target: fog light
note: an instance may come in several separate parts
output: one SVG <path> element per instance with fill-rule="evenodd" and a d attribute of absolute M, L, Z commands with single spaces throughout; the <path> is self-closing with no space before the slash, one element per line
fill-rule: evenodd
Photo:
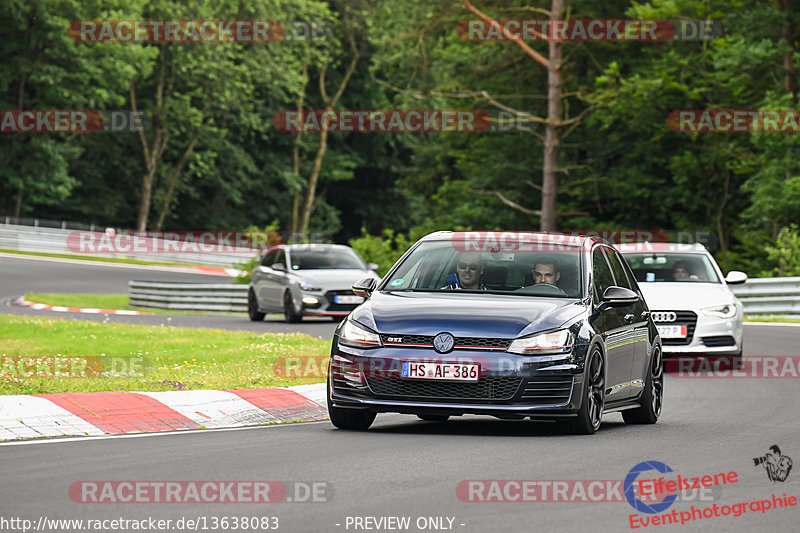
<path fill-rule="evenodd" d="M 308 296 L 306 296 L 302 298 L 302 302 L 307 305 L 315 305 L 318 303 L 318 299 L 314 297 Z"/>

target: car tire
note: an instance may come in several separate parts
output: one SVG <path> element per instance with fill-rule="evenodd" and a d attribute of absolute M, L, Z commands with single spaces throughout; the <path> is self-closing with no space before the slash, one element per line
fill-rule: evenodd
<path fill-rule="evenodd" d="M 338 408 L 333 406 L 330 398 L 331 390 L 330 378 L 329 376 L 327 390 L 327 404 L 330 421 L 336 428 L 346 430 L 367 430 L 376 418 L 376 412 Z"/>
<path fill-rule="evenodd" d="M 287 290 L 284 294 L 283 303 L 285 321 L 289 323 L 297 323 L 301 321 L 303 317 L 302 312 L 298 314 L 295 309 L 293 298 L 290 291 Z"/>
<path fill-rule="evenodd" d="M 417 415 L 418 418 L 425 421 L 443 422 L 448 420 L 450 418 L 449 415 Z"/>
<path fill-rule="evenodd" d="M 248 292 L 248 315 L 251 321 L 257 322 L 263 320 L 266 314 L 259 311 L 256 297 L 254 292 L 251 288 Z"/>
<path fill-rule="evenodd" d="M 644 390 L 641 397 L 641 403 L 639 408 L 622 411 L 622 415 L 625 422 L 629 424 L 652 424 L 656 423 L 661 413 L 663 404 L 664 370 L 663 360 L 661 354 L 661 349 L 657 346 L 654 350 L 653 356 L 650 363 Z"/>
<path fill-rule="evenodd" d="M 594 346 L 586 363 L 586 372 L 584 381 L 582 402 L 576 418 L 569 420 L 566 425 L 571 433 L 586 435 L 594 434 L 600 428 L 604 406 L 605 384 L 605 367 L 602 352 L 598 346 Z"/>

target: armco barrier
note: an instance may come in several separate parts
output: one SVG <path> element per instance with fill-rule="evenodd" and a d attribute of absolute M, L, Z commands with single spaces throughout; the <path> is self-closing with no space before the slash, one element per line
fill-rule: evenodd
<path fill-rule="evenodd" d="M 146 309 L 166 309 L 196 311 L 247 312 L 247 285 L 223 284 L 206 284 L 159 282 L 131 281 L 129 285 L 130 305 Z M 749 279 L 745 284 L 730 286 L 743 304 L 745 315 L 800 315 L 800 277 L 788 277 L 786 278 L 763 278 Z"/>
<path fill-rule="evenodd" d="M 800 277 L 784 277 L 782 278 L 760 278 L 748 279 L 745 284 L 731 286 L 732 290 L 742 302 L 745 314 L 752 315 L 800 315 Z"/>
<path fill-rule="evenodd" d="M 70 249 L 67 244 L 67 237 L 76 230 L 47 227 L 35 227 L 0 223 L 0 249 L 61 254 L 82 255 Z M 106 253 L 93 253 L 91 257 L 98 257 L 123 258 L 170 263 L 174 262 L 206 265 L 230 268 L 236 263 L 244 263 L 260 252 L 244 248 L 241 252 L 223 253 L 128 253 L 124 254 Z M 96 232 L 99 238 L 104 232 Z"/>
<path fill-rule="evenodd" d="M 129 306 L 145 309 L 156 309 L 186 311 L 224 312 L 247 312 L 247 285 L 227 284 L 203 284 L 171 282 L 129 281 Z"/>

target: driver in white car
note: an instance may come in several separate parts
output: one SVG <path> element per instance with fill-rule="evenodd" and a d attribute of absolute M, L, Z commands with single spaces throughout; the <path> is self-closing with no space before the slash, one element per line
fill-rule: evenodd
<path fill-rule="evenodd" d="M 532 272 L 533 280 L 534 284 L 538 284 L 543 283 L 553 285 L 557 285 L 557 283 L 560 279 L 561 274 L 556 259 L 549 257 L 542 257 L 536 263 Z"/>

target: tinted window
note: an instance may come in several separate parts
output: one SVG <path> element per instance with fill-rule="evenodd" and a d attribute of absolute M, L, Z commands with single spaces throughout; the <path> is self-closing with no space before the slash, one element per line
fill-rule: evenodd
<path fill-rule="evenodd" d="M 624 257 L 633 271 L 636 281 L 640 283 L 659 282 L 683 282 L 722 283 L 707 255 L 695 253 L 673 253 L 655 252 L 653 253 L 625 253 Z"/>
<path fill-rule="evenodd" d="M 275 262 L 276 253 L 275 252 L 271 252 L 264 255 L 260 263 L 262 266 L 269 267 Z"/>
<path fill-rule="evenodd" d="M 606 248 L 605 250 L 615 278 L 617 286 L 634 290 L 629 280 L 621 259 L 617 253 L 613 250 Z"/>
<path fill-rule="evenodd" d="M 274 262 L 275 263 L 285 264 L 285 254 L 283 250 L 282 250 L 277 253 Z"/>
<path fill-rule="evenodd" d="M 486 251 L 470 251 L 469 243 L 454 239 L 450 241 L 431 241 L 420 243 L 394 270 L 382 290 L 434 291 L 459 289 L 479 291 L 487 291 L 546 297 L 579 297 L 582 290 L 580 283 L 582 249 L 578 246 L 560 244 L 514 243 L 510 237 L 501 248 L 500 243 Z M 536 281 L 534 273 L 537 269 L 542 272 L 550 272 L 549 279 Z"/>
<path fill-rule="evenodd" d="M 291 250 L 290 253 L 292 270 L 333 269 L 365 269 L 366 266 L 361 259 L 355 252 L 348 248 L 329 248 L 325 249 Z"/>
<path fill-rule="evenodd" d="M 594 289 L 595 293 L 594 298 L 596 302 L 599 302 L 607 288 L 615 284 L 612 273 L 601 247 L 597 247 L 592 254 Z"/>

